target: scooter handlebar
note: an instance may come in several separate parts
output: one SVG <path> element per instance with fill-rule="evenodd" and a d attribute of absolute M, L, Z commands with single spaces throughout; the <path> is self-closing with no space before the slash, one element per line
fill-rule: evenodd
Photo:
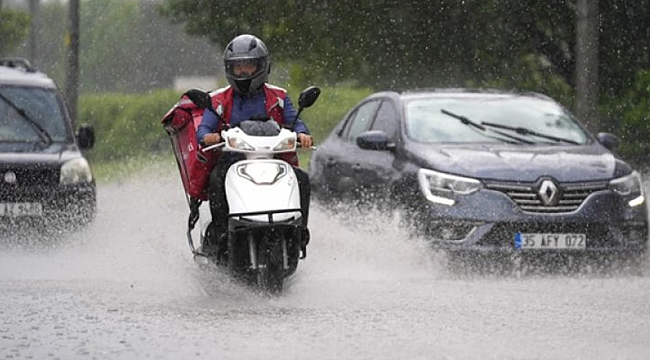
<path fill-rule="evenodd" d="M 214 150 L 219 149 L 225 146 L 225 142 L 222 141 L 222 142 L 205 147 L 202 148 L 203 151 L 210 151 Z"/>
<path fill-rule="evenodd" d="M 303 145 L 299 142 L 301 141 L 297 141 L 297 143 L 299 146 L 299 148 L 303 149 L 312 150 L 316 150 L 316 146 L 315 145 L 309 146 L 311 147 L 307 147 L 301 146 Z"/>

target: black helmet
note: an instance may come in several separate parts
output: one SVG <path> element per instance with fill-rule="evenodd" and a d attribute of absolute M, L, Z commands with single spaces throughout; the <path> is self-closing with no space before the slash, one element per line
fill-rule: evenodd
<path fill-rule="evenodd" d="M 259 39 L 252 35 L 245 34 L 235 37 L 226 47 L 224 54 L 225 73 L 229 84 L 238 92 L 244 94 L 254 93 L 260 91 L 264 83 L 267 82 L 270 69 L 269 53 L 264 43 Z M 235 69 L 237 65 L 242 66 L 249 66 L 251 71 L 235 74 Z"/>

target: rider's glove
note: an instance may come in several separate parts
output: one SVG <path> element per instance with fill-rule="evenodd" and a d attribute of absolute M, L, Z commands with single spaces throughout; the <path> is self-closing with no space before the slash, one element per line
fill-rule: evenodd
<path fill-rule="evenodd" d="M 217 133 L 209 133 L 205 135 L 204 134 L 202 141 L 201 140 L 201 145 L 206 146 L 208 146 L 216 144 L 220 142 L 221 142 L 221 136 Z"/>
<path fill-rule="evenodd" d="M 303 133 L 299 133 L 298 135 L 297 133 L 297 139 L 300 143 L 302 148 L 308 148 L 312 146 L 313 144 L 312 136 L 308 134 Z"/>

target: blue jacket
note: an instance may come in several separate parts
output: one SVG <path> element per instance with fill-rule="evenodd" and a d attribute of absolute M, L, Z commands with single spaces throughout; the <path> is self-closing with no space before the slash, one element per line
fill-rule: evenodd
<path fill-rule="evenodd" d="M 264 92 L 261 91 L 251 95 L 242 95 L 235 92 L 232 105 L 232 110 L 230 120 L 231 127 L 237 126 L 241 121 L 249 119 L 253 117 L 261 117 L 266 116 L 265 99 Z M 218 129 L 219 121 L 215 114 L 209 111 L 205 111 L 200 125 L 198 126 L 196 135 L 197 142 L 201 143 L 201 141 L 206 134 L 215 132 Z M 294 107 L 288 95 L 284 100 L 283 115 L 286 123 L 291 125 L 296 118 L 297 111 Z M 303 121 L 298 118 L 295 125 L 295 132 L 309 134 L 309 130 Z"/>

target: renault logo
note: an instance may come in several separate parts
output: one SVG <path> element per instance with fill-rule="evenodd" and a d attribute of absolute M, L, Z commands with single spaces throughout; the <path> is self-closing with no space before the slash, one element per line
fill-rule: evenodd
<path fill-rule="evenodd" d="M 539 188 L 538 193 L 544 205 L 549 206 L 556 205 L 559 199 L 559 193 L 558 189 L 556 185 L 553 181 L 549 180 L 543 180 Z"/>
<path fill-rule="evenodd" d="M 12 171 L 7 171 L 4 175 L 4 181 L 7 183 L 12 184 L 16 183 L 17 178 L 15 173 Z"/>

